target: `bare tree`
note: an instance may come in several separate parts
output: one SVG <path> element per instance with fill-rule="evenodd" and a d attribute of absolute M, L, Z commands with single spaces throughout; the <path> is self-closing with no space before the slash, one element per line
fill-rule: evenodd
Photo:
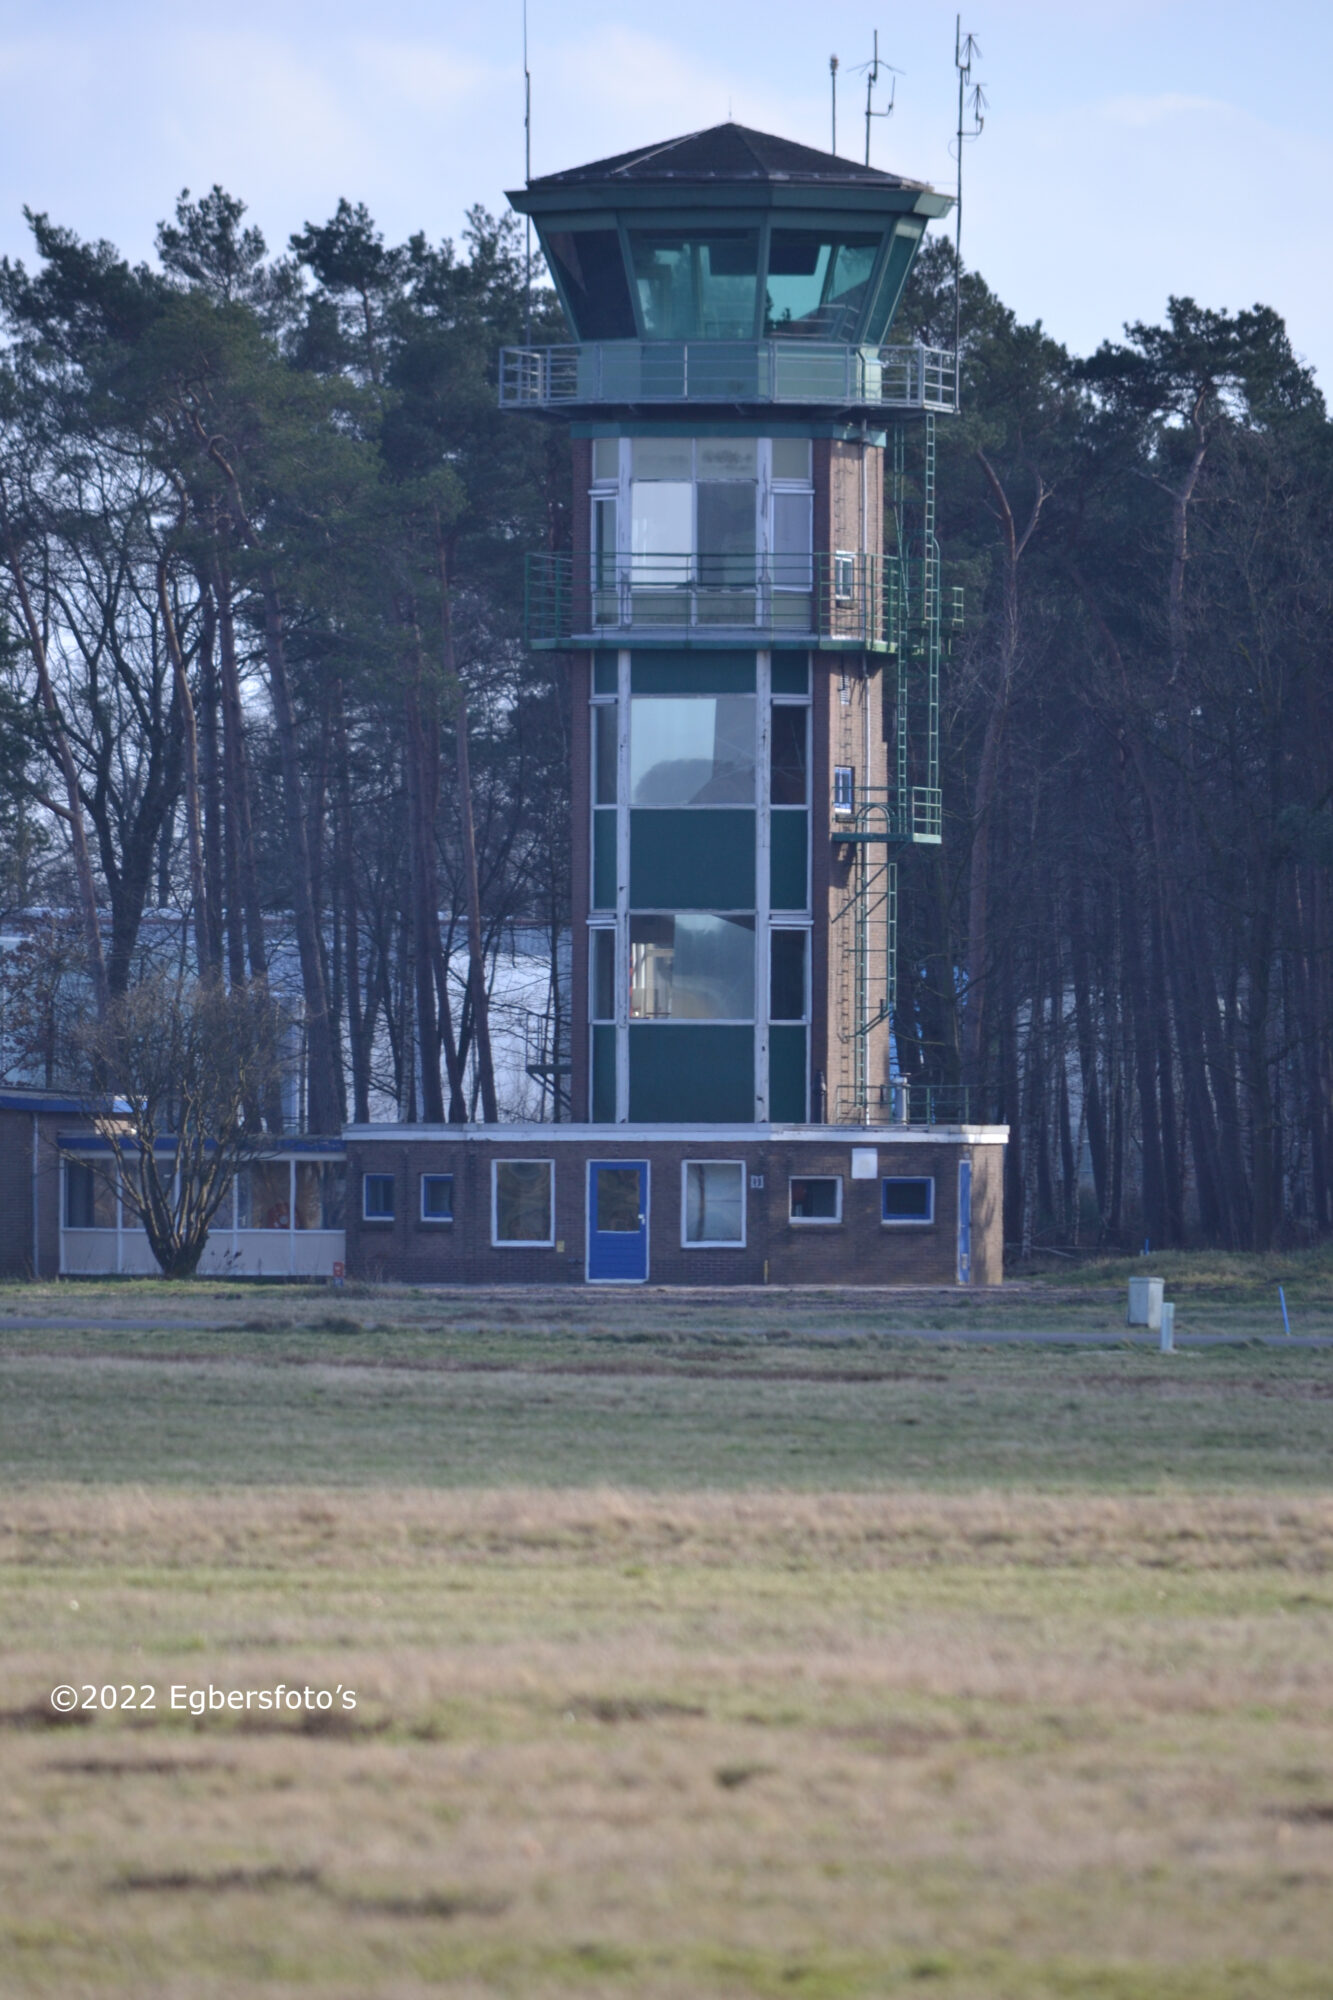
<path fill-rule="evenodd" d="M 256 1109 L 277 1089 L 283 1021 L 263 986 L 225 988 L 218 979 L 193 984 L 159 976 L 136 985 L 113 1000 L 104 1019 L 86 1029 L 82 1045 L 92 1076 L 107 1083 L 111 1094 L 90 1095 L 87 1106 L 95 1129 L 111 1149 L 105 1167 L 94 1167 L 118 1188 L 123 1204 L 140 1220 L 164 1277 L 193 1277 L 215 1218 L 244 1162 L 273 1149 L 273 1140 L 261 1130 Z"/>

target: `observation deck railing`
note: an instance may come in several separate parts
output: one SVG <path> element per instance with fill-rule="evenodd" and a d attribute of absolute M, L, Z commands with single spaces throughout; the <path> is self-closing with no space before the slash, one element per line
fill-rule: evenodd
<path fill-rule="evenodd" d="M 571 554 L 529 553 L 525 571 L 525 628 L 528 645 L 539 648 L 622 645 L 634 640 L 731 637 L 756 646 L 784 645 L 886 652 L 892 643 L 891 565 L 880 555 L 818 553 L 808 557 L 762 557 L 715 554 L 652 554 L 576 560 Z"/>
<path fill-rule="evenodd" d="M 621 341 L 506 348 L 501 349 L 499 400 L 502 408 L 534 411 L 596 406 L 676 405 L 680 404 L 781 405 L 946 412 L 956 409 L 957 359 L 953 352 L 914 343 L 877 348 L 804 340 L 720 341 Z"/>

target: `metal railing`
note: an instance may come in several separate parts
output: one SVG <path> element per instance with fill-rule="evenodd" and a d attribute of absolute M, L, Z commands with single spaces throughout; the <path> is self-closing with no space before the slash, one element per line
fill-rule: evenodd
<path fill-rule="evenodd" d="M 968 1086 L 916 1083 L 900 1077 L 880 1086 L 875 1100 L 867 1105 L 854 1103 L 852 1093 L 840 1093 L 836 1108 L 837 1122 L 870 1125 L 956 1126 L 970 1123 L 970 1091 Z"/>
<path fill-rule="evenodd" d="M 805 340 L 641 342 L 634 340 L 501 349 L 499 395 L 501 408 L 539 410 L 578 406 L 699 403 L 736 404 L 780 404 L 950 411 L 956 408 L 957 355 L 917 343 L 874 348 Z"/>
<path fill-rule="evenodd" d="M 830 830 L 833 841 L 851 847 L 868 847 L 907 844 L 939 844 L 942 838 L 942 795 L 938 787 L 905 785 L 901 788 L 861 787 L 853 797 L 849 810 L 833 809 Z"/>
<path fill-rule="evenodd" d="M 743 632 L 757 644 L 786 642 L 882 652 L 890 643 L 887 561 L 879 555 L 819 553 L 809 557 L 758 557 L 717 554 L 654 554 L 576 561 L 571 554 L 529 553 L 525 570 L 525 632 L 530 647 L 550 647 L 615 642 L 624 635 L 661 636 L 691 633 Z"/>

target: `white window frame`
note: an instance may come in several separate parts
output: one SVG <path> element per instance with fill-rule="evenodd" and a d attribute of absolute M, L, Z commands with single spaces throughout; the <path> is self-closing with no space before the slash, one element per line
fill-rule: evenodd
<path fill-rule="evenodd" d="M 397 1207 L 396 1203 L 397 1181 L 395 1172 L 378 1169 L 362 1170 L 362 1204 L 361 1221 L 374 1224 L 397 1223 Z M 389 1181 L 393 1191 L 393 1206 L 389 1214 L 379 1213 L 371 1213 L 367 1208 L 367 1183 L 372 1178 Z"/>
<path fill-rule="evenodd" d="M 511 1156 L 504 1159 L 494 1159 L 491 1164 L 491 1200 L 490 1235 L 491 1247 L 503 1249 L 532 1248 L 550 1248 L 554 1246 L 556 1217 L 555 1206 L 555 1162 L 553 1158 L 535 1159 Z M 550 1234 L 543 1238 L 499 1238 L 498 1233 L 498 1172 L 501 1165 L 545 1165 L 548 1176 Z"/>
<path fill-rule="evenodd" d="M 713 1158 L 683 1159 L 681 1165 L 681 1246 L 688 1250 L 713 1249 L 735 1250 L 747 1248 L 748 1236 L 748 1162 L 741 1160 Z M 687 1234 L 688 1197 L 688 1169 L 692 1166 L 724 1166 L 733 1166 L 739 1171 L 741 1180 L 741 1236 L 735 1239 L 689 1238 Z"/>
<path fill-rule="evenodd" d="M 934 1226 L 936 1218 L 936 1184 L 934 1176 L 916 1175 L 880 1175 L 881 1191 L 881 1226 L 885 1228 L 926 1228 Z M 889 1217 L 884 1214 L 884 1187 L 891 1182 L 909 1182 L 915 1185 L 923 1183 L 929 1187 L 929 1213 L 923 1217 Z"/>
<path fill-rule="evenodd" d="M 452 1226 L 455 1218 L 452 1212 L 453 1203 L 452 1190 L 456 1177 L 453 1172 L 422 1172 L 419 1176 L 419 1218 L 424 1226 Z M 448 1180 L 451 1185 L 451 1213 L 447 1216 L 428 1213 L 426 1207 L 426 1185 L 428 1181 Z"/>
<path fill-rule="evenodd" d="M 788 1225 L 798 1228 L 829 1228 L 841 1225 L 843 1218 L 843 1176 L 839 1174 L 813 1173 L 788 1175 Z M 833 1180 L 837 1189 L 835 1213 L 832 1217 L 798 1217 L 792 1213 L 792 1187 L 796 1179 L 807 1182 L 813 1180 Z"/>

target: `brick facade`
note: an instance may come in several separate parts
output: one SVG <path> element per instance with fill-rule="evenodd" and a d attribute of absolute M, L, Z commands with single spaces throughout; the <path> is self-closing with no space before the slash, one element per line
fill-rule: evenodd
<path fill-rule="evenodd" d="M 808 1131 L 763 1127 L 635 1133 L 624 1127 L 352 1128 L 348 1133 L 347 1267 L 350 1275 L 415 1283 L 502 1284 L 582 1284 L 586 1273 L 588 1162 L 644 1161 L 649 1167 L 649 1282 L 659 1284 L 953 1284 L 957 1282 L 959 1161 L 972 1165 L 972 1284 L 1001 1283 L 1003 1133 L 980 1127 L 969 1133 L 871 1130 Z M 682 1165 L 687 1161 L 743 1161 L 747 1224 L 743 1246 L 695 1247 L 682 1244 Z M 501 1159 L 554 1161 L 554 1244 L 546 1248 L 492 1244 L 492 1163 Z M 886 1224 L 880 1219 L 881 1181 L 885 1176 L 931 1177 L 935 1184 L 934 1220 L 927 1224 Z M 791 1221 L 787 1210 L 791 1177 L 841 1176 L 843 1213 L 837 1223 Z M 453 1221 L 421 1221 L 420 1178 L 424 1173 L 453 1176 Z M 368 1173 L 394 1176 L 393 1222 L 366 1221 L 362 1214 L 362 1176 Z M 876 1152 L 874 1178 L 852 1179 L 852 1149 Z"/>

